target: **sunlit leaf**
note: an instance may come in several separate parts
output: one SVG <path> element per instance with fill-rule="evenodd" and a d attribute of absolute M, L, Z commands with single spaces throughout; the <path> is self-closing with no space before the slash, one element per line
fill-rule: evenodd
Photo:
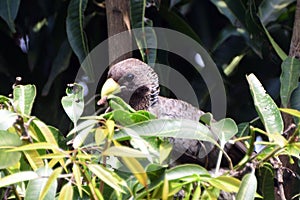
<path fill-rule="evenodd" d="M 71 184 L 71 182 L 69 182 L 63 186 L 61 190 L 59 195 L 58 200 L 73 200 L 73 188 Z"/>
<path fill-rule="evenodd" d="M 210 178 L 208 182 L 215 187 L 226 192 L 237 192 L 239 189 L 241 182 L 236 178 L 228 176 L 218 176 L 220 177 Z"/>
<path fill-rule="evenodd" d="M 254 200 L 255 197 L 258 197 L 256 196 L 257 182 L 256 177 L 254 171 L 254 170 L 250 173 L 245 175 L 242 180 L 240 187 L 236 196 L 236 199 L 239 200 Z"/>
<path fill-rule="evenodd" d="M 17 110 L 17 112 L 21 113 L 23 115 L 28 115 L 28 117 L 31 113 L 31 112 L 35 97 L 36 97 L 36 87 L 33 85 L 18 85 L 14 88 L 13 93 L 13 98 L 15 106 Z"/>
<path fill-rule="evenodd" d="M 22 171 L 24 172 L 20 172 L 9 175 L 2 178 L 0 178 L 0 188 L 3 187 L 8 186 L 12 184 L 15 184 L 20 182 L 27 181 L 31 180 L 36 179 L 39 177 L 38 174 L 32 171 Z"/>
<path fill-rule="evenodd" d="M 124 192 L 121 186 L 122 185 L 124 185 L 124 183 L 120 177 L 116 174 L 114 172 L 110 171 L 106 168 L 101 165 L 94 164 L 90 164 L 86 166 L 89 167 L 87 168 L 99 178 L 99 179 L 103 181 L 108 185 L 114 189 L 120 192 Z"/>
<path fill-rule="evenodd" d="M 215 134 L 216 134 L 223 144 L 224 143 L 225 143 L 231 139 L 238 131 L 237 125 L 236 124 L 233 120 L 229 118 L 225 118 L 217 122 L 212 122 L 211 124 L 211 128 L 214 133 Z"/>
<path fill-rule="evenodd" d="M 9 167 L 18 163 L 21 157 L 21 153 L 19 152 L 7 152 L 6 149 L 0 149 L 0 169 L 3 169 Z M 0 130 L 0 147 L 5 146 L 17 147 L 21 145 L 22 145 L 22 141 L 21 141 L 19 136 L 16 134 L 11 133 L 6 131 Z"/>
<path fill-rule="evenodd" d="M 288 57 L 282 62 L 281 67 L 282 70 L 280 78 L 281 85 L 280 92 L 281 102 L 283 106 L 283 107 L 287 107 L 289 103 L 292 92 L 298 87 L 298 82 L 300 75 L 300 62 L 298 58 L 292 57 Z"/>
<path fill-rule="evenodd" d="M 53 171 L 49 177 L 46 183 L 44 188 L 43 189 L 40 193 L 39 199 L 44 200 L 42 199 L 46 199 L 45 198 L 49 191 L 51 193 L 56 193 L 56 189 L 56 188 L 52 186 L 56 184 L 57 184 L 57 179 L 60 174 L 61 174 L 62 170 L 62 168 L 60 167 L 53 170 Z M 53 191 L 54 189 L 55 191 Z"/>
<path fill-rule="evenodd" d="M 16 122 L 18 115 L 17 117 L 17 113 L 12 112 L 8 110 L 0 110 L 0 130 L 6 130 L 10 127 L 14 125 L 13 124 Z"/>
<path fill-rule="evenodd" d="M 56 145 L 44 142 L 40 142 L 42 143 L 31 143 L 26 145 L 20 146 L 10 150 L 8 150 L 8 152 L 25 151 L 31 150 L 42 149 L 48 149 L 57 150 L 60 148 Z"/>
<path fill-rule="evenodd" d="M 17 15 L 19 9 L 20 1 L 21 0 L 1 0 L 0 3 L 0 15 L 2 18 L 8 25 L 12 33 L 16 33 L 14 21 Z"/>
<path fill-rule="evenodd" d="M 193 164 L 182 164 L 184 165 L 179 165 L 172 168 L 167 171 L 166 174 L 167 180 L 176 180 L 181 178 L 190 176 L 195 175 L 200 175 L 210 177 L 210 175 L 208 171 L 206 169 L 199 165 Z"/>
<path fill-rule="evenodd" d="M 300 118 L 300 111 L 294 109 L 284 108 L 280 108 L 280 111 L 287 113 L 296 117 Z"/>
<path fill-rule="evenodd" d="M 272 98 L 268 95 L 260 82 L 253 73 L 247 76 L 247 78 L 250 88 L 251 93 L 254 101 L 255 107 L 258 114 L 265 127 L 266 131 L 271 134 L 275 133 L 279 133 L 282 134 L 283 132 L 283 121 L 280 113 L 278 108 Z"/>
<path fill-rule="evenodd" d="M 76 126 L 78 120 L 82 114 L 83 112 L 84 107 L 83 88 L 81 85 L 75 83 L 69 87 L 67 87 L 66 92 L 67 96 L 64 96 L 61 101 L 63 107 L 68 116 Z"/>
<path fill-rule="evenodd" d="M 112 156 L 125 157 L 129 157 L 144 158 L 149 156 L 140 151 L 135 149 L 124 146 L 113 146 L 107 149 L 103 152 L 103 155 Z"/>
<path fill-rule="evenodd" d="M 40 177 L 29 181 L 26 191 L 25 200 L 39 199 L 41 193 L 44 189 L 45 188 L 48 181 L 49 177 L 53 172 L 53 170 L 49 168 L 45 167 L 41 167 L 43 168 L 39 168 L 36 172 L 39 176 Z M 45 200 L 52 200 L 55 198 L 57 186 L 57 182 L 55 179 L 50 186 L 46 186 L 49 187 L 46 195 L 44 194 L 42 195 L 45 195 Z"/>
<path fill-rule="evenodd" d="M 73 166 L 73 173 L 75 180 L 78 190 L 80 196 L 82 199 L 82 184 L 81 177 L 81 173 L 80 169 L 78 165 L 74 163 Z"/>

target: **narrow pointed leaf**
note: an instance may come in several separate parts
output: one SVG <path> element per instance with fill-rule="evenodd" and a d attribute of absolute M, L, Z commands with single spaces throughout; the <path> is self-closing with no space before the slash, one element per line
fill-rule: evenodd
<path fill-rule="evenodd" d="M 82 185 L 81 176 L 81 172 L 79 166 L 77 164 L 73 164 L 73 168 L 71 169 L 73 169 L 73 173 L 75 180 L 78 190 L 80 196 L 82 199 Z"/>
<path fill-rule="evenodd" d="M 13 98 L 14 102 L 17 112 L 21 113 L 23 115 L 28 115 L 28 117 L 31 113 L 31 112 L 35 97 L 36 97 L 36 87 L 33 85 L 18 85 L 14 88 L 13 93 Z"/>
<path fill-rule="evenodd" d="M 82 65 L 83 69 L 87 75 L 90 79 L 90 81 L 94 81 L 94 75 L 92 66 L 90 60 L 88 56 L 89 50 L 87 38 L 84 29 L 84 12 L 87 6 L 88 0 L 71 0 L 68 7 L 68 11 L 66 23 L 66 27 L 68 39 L 70 44 L 72 48 L 79 60 L 79 61 Z M 87 62 L 83 62 L 87 58 Z"/>
<path fill-rule="evenodd" d="M 300 111 L 293 109 L 284 108 L 283 110 L 283 108 L 279 109 L 283 112 L 287 113 L 296 117 L 300 118 Z"/>
<path fill-rule="evenodd" d="M 277 106 L 273 100 L 266 92 L 259 80 L 258 80 L 254 74 L 251 74 L 247 76 L 247 80 L 250 87 L 251 94 L 254 101 L 255 107 L 258 114 L 265 127 L 266 131 L 271 134 L 276 133 L 282 134 L 283 132 L 283 121 L 281 115 Z"/>
<path fill-rule="evenodd" d="M 73 192 L 74 194 L 73 188 L 70 182 L 66 184 L 62 187 L 62 188 L 59 195 L 58 200 L 73 200 Z"/>
<path fill-rule="evenodd" d="M 38 174 L 32 171 L 24 171 L 22 172 L 14 173 L 14 174 L 6 176 L 2 178 L 0 178 L 0 188 L 3 187 L 8 186 L 12 184 L 16 184 L 17 183 L 34 179 L 37 179 L 39 177 Z"/>
<path fill-rule="evenodd" d="M 8 25 L 12 33 L 16 33 L 14 21 L 17 15 L 19 9 L 20 1 L 21 0 L 1 0 L 0 3 L 0 16 Z"/>
<path fill-rule="evenodd" d="M 118 175 L 111 171 L 110 171 L 101 165 L 94 164 L 90 164 L 87 166 L 90 171 L 96 175 L 99 179 L 103 181 L 108 185 L 114 189 L 120 192 L 124 192 L 121 186 L 123 184 L 122 180 Z"/>
<path fill-rule="evenodd" d="M 57 184 L 57 179 L 60 174 L 61 174 L 62 170 L 62 168 L 60 167 L 56 169 L 55 169 L 49 177 L 45 185 L 45 186 L 41 192 L 39 198 L 41 200 L 45 199 L 46 196 L 48 192 L 53 193 L 55 193 L 56 192 L 56 188 L 51 185 L 56 184 Z M 54 190 L 55 188 L 55 191 L 52 190 Z M 50 191 L 51 190 L 53 191 Z"/>
<path fill-rule="evenodd" d="M 255 196 L 256 198 L 257 181 L 253 170 L 251 173 L 245 175 L 242 180 L 241 185 L 236 196 L 236 199 L 239 200 L 254 200 Z"/>
<path fill-rule="evenodd" d="M 205 176 L 210 177 L 210 175 L 208 171 L 203 167 L 199 165 L 193 164 L 182 164 L 184 165 L 179 165 L 172 168 L 168 170 L 166 174 L 167 180 L 175 180 L 194 175 L 201 175 Z"/>
<path fill-rule="evenodd" d="M 138 150 L 124 146 L 112 146 L 103 152 L 103 155 L 111 156 L 126 157 L 146 158 L 148 155 Z"/>
<path fill-rule="evenodd" d="M 287 59 L 286 59 L 282 62 L 281 67 L 282 70 L 280 78 L 281 86 L 280 90 L 281 104 L 282 102 L 283 107 L 287 107 L 289 103 L 292 92 L 298 87 L 298 82 L 300 75 L 300 62 L 298 58 L 292 57 L 287 57 Z"/>

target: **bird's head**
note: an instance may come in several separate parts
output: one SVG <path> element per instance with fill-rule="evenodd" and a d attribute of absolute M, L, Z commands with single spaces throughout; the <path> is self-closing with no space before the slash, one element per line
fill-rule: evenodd
<path fill-rule="evenodd" d="M 108 81 L 110 82 L 115 81 L 114 86 L 119 92 L 119 96 L 129 103 L 133 108 L 138 109 L 146 109 L 157 101 L 157 99 L 159 92 L 159 88 L 158 77 L 154 70 L 148 65 L 137 59 L 131 58 L 120 62 L 116 64 L 111 67 L 108 73 Z M 108 90 L 102 89 L 101 96 L 108 95 L 109 93 L 113 93 L 112 89 Z"/>

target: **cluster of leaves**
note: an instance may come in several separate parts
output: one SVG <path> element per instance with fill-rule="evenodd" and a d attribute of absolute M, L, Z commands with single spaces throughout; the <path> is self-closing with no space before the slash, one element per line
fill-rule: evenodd
<path fill-rule="evenodd" d="M 287 140 L 282 136 L 283 130 L 282 118 L 276 105 L 253 74 L 247 77 L 257 111 L 264 125 L 265 131 L 255 127 L 250 127 L 249 146 L 249 151 L 241 162 L 231 170 L 240 170 L 248 162 L 255 164 L 250 173 L 246 175 L 241 181 L 233 177 L 228 171 L 221 175 L 214 176 L 201 166 L 192 164 L 183 164 L 168 169 L 168 156 L 173 147 L 162 138 L 181 134 L 183 138 L 196 139 L 214 142 L 213 138 L 209 138 L 209 131 L 219 134 L 220 146 L 229 140 L 237 131 L 235 123 L 228 118 L 211 125 L 211 130 L 199 122 L 195 133 L 195 126 L 191 125 L 191 129 L 179 130 L 184 121 L 180 120 L 157 120 L 152 114 L 145 111 L 135 111 L 121 99 L 113 95 L 109 96 L 109 103 L 112 111 L 96 116 L 81 116 L 84 108 L 83 87 L 77 84 L 69 85 L 66 91 L 67 95 L 62 98 L 62 104 L 66 112 L 74 124 L 74 129 L 70 131 L 66 140 L 57 129 L 47 125 L 31 114 L 36 92 L 34 85 L 18 85 L 14 87 L 12 99 L 1 95 L 0 125 L 1 131 L 0 155 L 1 165 L 0 191 L 3 199 L 12 196 L 18 199 L 55 199 L 91 198 L 96 199 L 127 199 L 131 198 L 140 199 L 146 198 L 151 199 L 156 198 L 169 199 L 183 190 L 186 198 L 202 198 L 215 199 L 219 194 L 220 190 L 237 193 L 237 199 L 254 199 L 257 190 L 257 182 L 255 174 L 255 168 L 259 169 L 265 167 L 270 159 L 282 155 L 288 155 L 299 159 L 300 145 L 292 139 Z M 262 144 L 266 146 L 261 152 L 253 157 L 252 153 L 254 146 L 261 142 L 254 142 L 256 132 L 266 135 L 270 140 Z M 287 109 L 281 110 L 300 118 L 300 112 L 295 110 Z M 271 187 L 271 183 L 265 181 L 260 189 Z M 299 133 L 299 124 L 294 134 L 294 139 Z M 270 194 L 268 191 L 259 191 L 263 194 Z M 127 140 L 130 145 L 125 145 Z"/>

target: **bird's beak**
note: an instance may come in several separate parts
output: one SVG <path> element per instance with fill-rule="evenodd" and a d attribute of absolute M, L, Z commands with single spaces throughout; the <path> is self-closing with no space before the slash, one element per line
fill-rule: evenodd
<path fill-rule="evenodd" d="M 101 90 L 101 98 L 107 97 L 108 95 L 113 94 L 119 93 L 121 90 L 121 88 L 119 84 L 111 78 L 110 78 L 108 79 L 107 79 L 103 86 Z"/>

